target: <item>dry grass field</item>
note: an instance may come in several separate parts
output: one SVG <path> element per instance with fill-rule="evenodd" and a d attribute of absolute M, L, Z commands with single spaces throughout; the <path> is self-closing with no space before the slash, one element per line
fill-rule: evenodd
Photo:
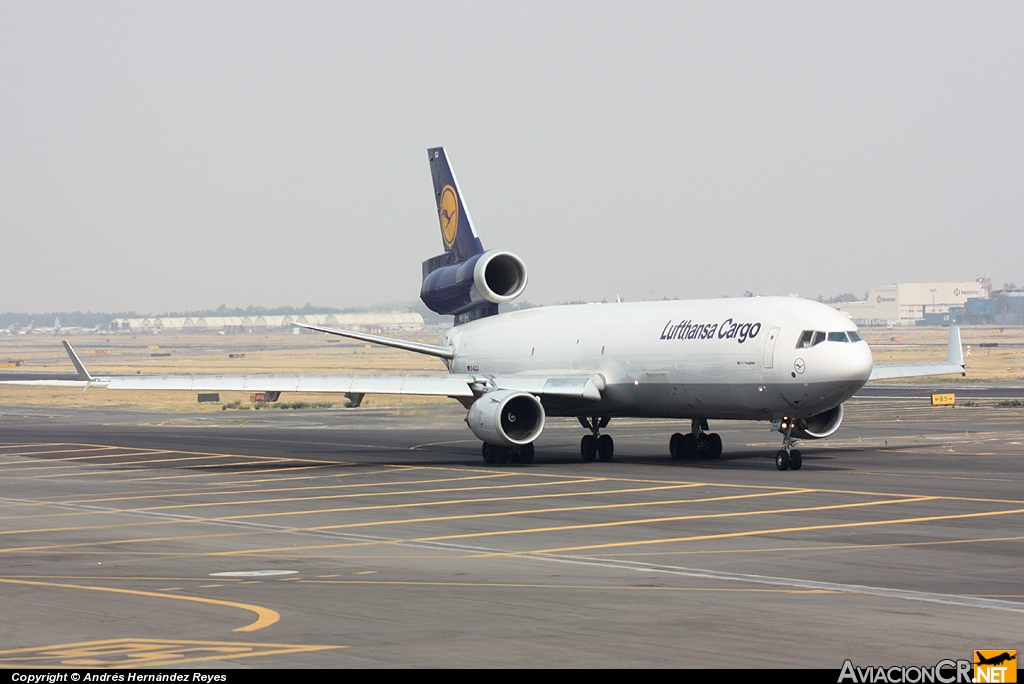
<path fill-rule="evenodd" d="M 362 344 L 318 334 L 265 333 L 226 335 L 194 333 L 149 335 L 81 335 L 70 339 L 89 370 L 95 374 L 332 373 L 436 373 L 446 371 L 439 360 L 415 354 Z M 187 412 L 224 411 L 224 406 L 237 402 L 240 409 L 251 407 L 249 393 L 221 392 L 221 404 L 198 404 L 195 392 L 113 391 L 96 388 L 83 393 L 77 388 L 0 386 L 0 406 L 26 405 L 80 407 L 113 406 L 139 410 Z M 940 377 L 932 380 L 951 383 L 1024 381 L 1024 328 L 996 328 L 992 326 L 965 326 L 961 330 L 965 350 L 970 345 L 967 377 Z M 872 347 L 876 362 L 943 359 L 949 330 L 942 328 L 865 328 L 861 331 Z M 25 362 L 21 367 L 0 369 L 9 372 L 74 374 L 74 370 L 57 336 L 0 336 L 0 363 L 18 360 Z M 366 396 L 362 406 L 405 406 L 451 402 L 445 398 Z M 279 402 L 332 403 L 335 407 L 345 406 L 344 398 L 335 394 L 283 394 Z M 432 332 L 408 339 L 437 343 Z M 979 347 L 983 343 L 998 343 L 999 347 Z M 229 358 L 229 354 L 244 354 L 244 358 Z"/>

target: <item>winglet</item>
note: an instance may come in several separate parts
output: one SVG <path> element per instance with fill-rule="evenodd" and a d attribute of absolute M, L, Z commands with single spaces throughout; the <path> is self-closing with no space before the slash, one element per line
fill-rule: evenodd
<path fill-rule="evenodd" d="M 72 361 L 79 375 L 80 379 L 91 383 L 94 379 L 89 373 L 72 347 L 67 340 L 63 340 L 62 342 Z"/>
<path fill-rule="evenodd" d="M 958 326 L 952 325 L 950 328 L 950 332 L 947 351 L 947 362 L 956 364 L 962 367 L 966 366 L 962 350 L 962 345 L 961 341 L 960 330 Z"/>

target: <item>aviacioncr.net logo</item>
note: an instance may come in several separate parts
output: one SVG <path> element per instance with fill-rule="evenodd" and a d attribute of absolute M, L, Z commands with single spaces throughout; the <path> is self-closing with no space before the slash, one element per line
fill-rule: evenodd
<path fill-rule="evenodd" d="M 859 667 L 852 664 L 848 658 L 843 664 L 837 684 L 848 682 L 855 684 L 972 684 L 972 661 L 963 659 L 943 659 L 933 666 L 877 666 Z"/>
<path fill-rule="evenodd" d="M 451 248 L 454 244 L 456 238 L 458 226 L 458 200 L 456 190 L 450 185 L 446 185 L 442 190 L 439 205 L 439 216 L 443 239 L 445 244 L 446 248 Z"/>

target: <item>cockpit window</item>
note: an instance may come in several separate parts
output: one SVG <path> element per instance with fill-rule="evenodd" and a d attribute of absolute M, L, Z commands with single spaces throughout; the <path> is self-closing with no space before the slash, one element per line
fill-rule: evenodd
<path fill-rule="evenodd" d="M 810 347 L 814 335 L 814 331 L 807 330 L 802 332 L 796 346 L 797 349 Z"/>
<path fill-rule="evenodd" d="M 813 340 L 810 346 L 814 346 L 820 343 L 825 341 L 826 337 L 826 333 L 821 331 L 815 331 Z"/>
<path fill-rule="evenodd" d="M 849 331 L 848 334 L 851 342 L 856 342 L 863 341 L 863 338 L 858 331 Z"/>
<path fill-rule="evenodd" d="M 841 342 L 845 343 L 849 341 L 848 340 L 846 332 L 828 332 L 828 341 L 833 342 Z"/>

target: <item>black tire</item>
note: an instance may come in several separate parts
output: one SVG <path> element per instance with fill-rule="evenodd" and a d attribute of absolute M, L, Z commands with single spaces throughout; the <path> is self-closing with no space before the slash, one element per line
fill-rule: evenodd
<path fill-rule="evenodd" d="M 507 447 L 494 446 L 494 450 L 495 458 L 494 462 L 497 464 L 507 464 L 510 460 L 510 449 Z"/>
<path fill-rule="evenodd" d="M 802 456 L 800 450 L 792 450 L 790 453 L 790 470 L 800 470 L 802 466 Z"/>
<path fill-rule="evenodd" d="M 669 453 L 672 459 L 679 459 L 683 458 L 684 453 L 682 444 L 683 440 L 683 435 L 679 433 L 675 433 L 670 437 L 669 448 Z"/>
<path fill-rule="evenodd" d="M 488 443 L 484 442 L 482 446 L 482 454 L 485 464 L 494 464 L 495 462 L 494 446 Z"/>
<path fill-rule="evenodd" d="M 585 435 L 581 440 L 581 455 L 584 461 L 589 462 L 594 461 L 597 455 L 597 439 L 592 435 Z"/>
<path fill-rule="evenodd" d="M 784 450 L 779 450 L 776 454 L 776 466 L 778 470 L 783 471 L 790 469 L 790 455 Z"/>
<path fill-rule="evenodd" d="M 597 441 L 597 449 L 598 457 L 603 461 L 607 461 L 613 459 L 614 449 L 614 443 L 612 437 L 609 435 L 601 435 Z"/>
<path fill-rule="evenodd" d="M 697 437 L 691 433 L 686 433 L 682 439 L 682 458 L 689 460 L 694 458 L 698 455 L 699 447 Z"/>
<path fill-rule="evenodd" d="M 527 464 L 532 462 L 534 453 L 533 443 L 524 445 L 509 447 L 509 463 L 516 464 Z"/>
<path fill-rule="evenodd" d="M 712 433 L 707 436 L 709 448 L 708 451 L 708 458 L 713 459 L 717 459 L 721 456 L 723 447 L 721 437 L 716 433 Z"/>

